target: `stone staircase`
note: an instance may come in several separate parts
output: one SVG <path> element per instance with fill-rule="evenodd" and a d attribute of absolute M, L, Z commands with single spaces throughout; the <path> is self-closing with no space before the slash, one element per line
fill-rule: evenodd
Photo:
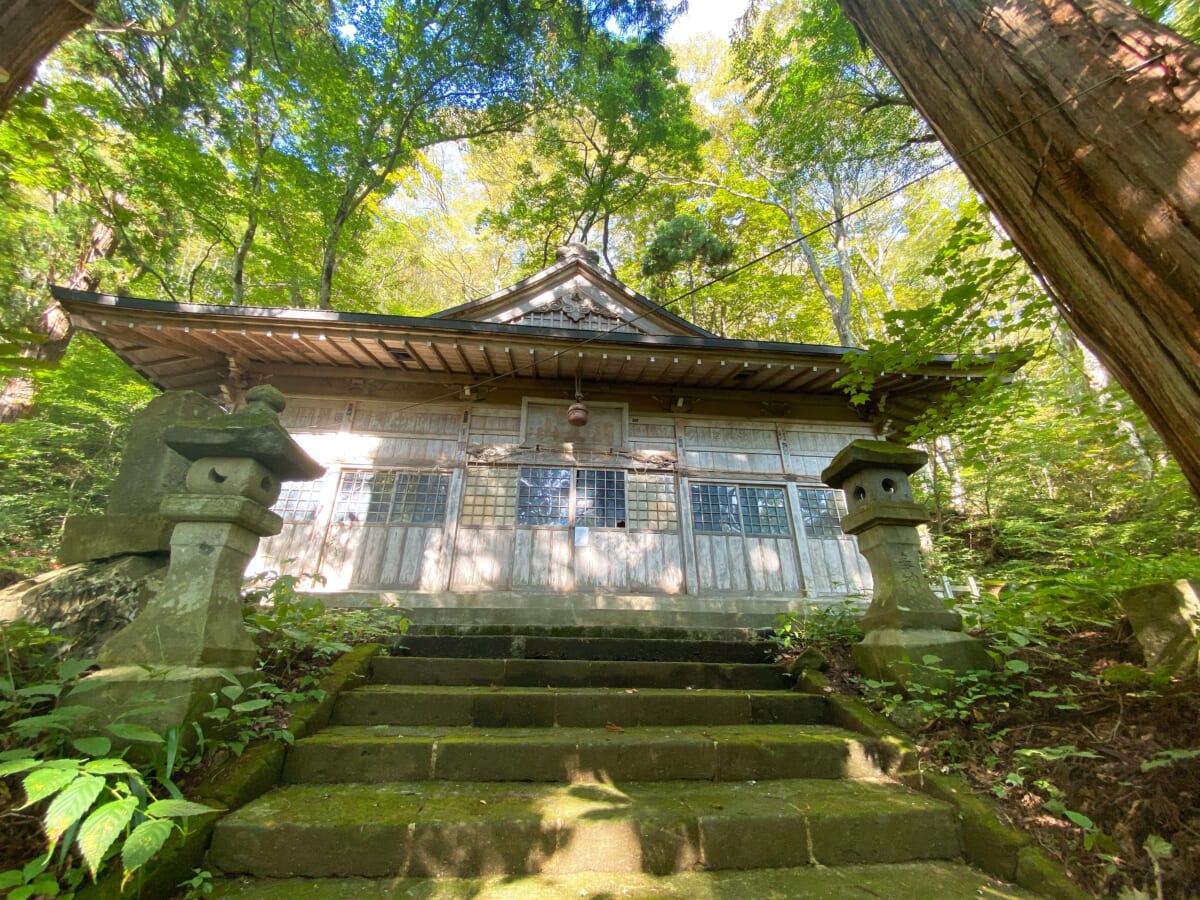
<path fill-rule="evenodd" d="M 884 896 L 889 898 L 1030 897 L 958 862 L 962 838 L 953 808 L 888 779 L 904 760 L 894 742 L 849 731 L 835 699 L 792 691 L 790 680 L 744 632 L 621 634 L 556 634 L 547 629 L 534 634 L 424 634 L 405 639 L 408 656 L 377 657 L 368 683 L 339 696 L 330 725 L 289 750 L 283 784 L 218 822 L 209 855 L 218 897 L 629 897 L 730 898 Z"/>

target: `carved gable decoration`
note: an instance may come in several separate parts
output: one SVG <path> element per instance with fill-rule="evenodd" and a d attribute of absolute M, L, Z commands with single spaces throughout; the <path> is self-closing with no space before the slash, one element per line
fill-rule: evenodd
<path fill-rule="evenodd" d="M 539 297 L 525 310 L 507 321 L 513 325 L 641 334 L 646 332 L 631 321 L 637 316 L 629 310 L 612 302 L 610 298 L 603 298 L 608 302 L 599 302 L 587 294 L 583 286 L 577 284 L 557 287 L 549 298 Z"/>
<path fill-rule="evenodd" d="M 642 335 L 680 335 L 715 337 L 710 333 L 690 323 L 626 286 L 596 265 L 595 254 L 578 245 L 571 245 L 560 252 L 558 262 L 514 285 L 481 299 L 435 314 L 434 318 L 497 323 L 517 327 L 532 327 L 596 333 L 603 332 Z"/>

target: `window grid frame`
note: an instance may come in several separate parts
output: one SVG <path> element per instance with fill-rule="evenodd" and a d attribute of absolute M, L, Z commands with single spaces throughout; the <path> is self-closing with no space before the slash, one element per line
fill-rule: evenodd
<path fill-rule="evenodd" d="M 841 526 L 841 518 L 848 514 L 844 494 L 841 490 L 805 487 L 797 489 L 801 516 L 806 536 L 813 539 L 834 540 L 842 538 L 845 534 Z"/>
<path fill-rule="evenodd" d="M 339 480 L 332 517 L 334 523 L 373 526 L 406 525 L 444 527 L 449 497 L 450 476 L 448 472 L 394 469 L 353 469 L 343 471 Z"/>
<path fill-rule="evenodd" d="M 286 524 L 302 524 L 315 522 L 320 508 L 326 480 L 322 477 L 314 481 L 302 482 L 283 482 L 279 496 L 271 508 Z M 303 510 L 307 515 L 300 515 Z"/>
<path fill-rule="evenodd" d="M 792 534 L 785 487 L 759 484 L 755 485 L 703 481 L 689 483 L 689 502 L 693 531 L 698 534 L 718 534 L 776 538 L 791 538 Z"/>

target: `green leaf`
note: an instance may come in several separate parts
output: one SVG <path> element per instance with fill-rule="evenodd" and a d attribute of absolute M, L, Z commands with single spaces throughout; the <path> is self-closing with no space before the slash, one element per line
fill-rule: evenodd
<path fill-rule="evenodd" d="M 94 811 L 84 822 L 78 834 L 76 842 L 94 879 L 108 850 L 116 839 L 130 823 L 138 804 L 137 798 L 127 797 L 103 805 Z"/>
<path fill-rule="evenodd" d="M 260 698 L 235 704 L 232 708 L 235 712 L 248 712 L 260 710 L 268 707 L 272 705 L 272 700 Z"/>
<path fill-rule="evenodd" d="M 52 768 L 42 766 L 27 775 L 23 782 L 23 786 L 26 793 L 26 802 L 19 808 L 26 808 L 56 793 L 72 782 L 78 775 L 78 769 Z"/>
<path fill-rule="evenodd" d="M 145 726 L 132 723 L 113 723 L 106 728 L 115 736 L 123 740 L 134 742 L 159 744 L 164 743 L 164 738 L 156 732 Z"/>
<path fill-rule="evenodd" d="M 64 832 L 83 817 L 92 806 L 106 785 L 105 779 L 91 775 L 81 774 L 56 796 L 45 813 L 43 823 L 50 845 L 54 847 Z"/>
<path fill-rule="evenodd" d="M 1166 859 L 1172 855 L 1174 848 L 1172 844 L 1167 840 L 1156 834 L 1150 834 L 1143 843 L 1144 848 L 1151 857 L 1157 860 Z"/>
<path fill-rule="evenodd" d="M 124 774 L 138 774 L 137 769 L 122 759 L 106 758 L 89 761 L 83 767 L 83 771 L 92 774 L 101 775 Z"/>
<path fill-rule="evenodd" d="M 1022 674 L 1029 671 L 1029 665 L 1025 661 L 1018 659 L 1008 659 L 1005 664 L 1005 669 L 1011 673 Z"/>
<path fill-rule="evenodd" d="M 30 758 L 24 759 L 17 759 L 2 763 L 0 763 L 0 777 L 18 774 L 28 771 L 40 765 L 40 761 Z"/>
<path fill-rule="evenodd" d="M 24 879 L 20 870 L 13 869 L 0 872 L 0 890 L 4 890 L 18 885 L 23 883 Z"/>
<path fill-rule="evenodd" d="M 170 821 L 163 819 L 151 819 L 141 823 L 130 834 L 123 844 L 121 853 L 122 863 L 126 877 L 144 865 L 160 850 L 174 827 Z"/>
<path fill-rule="evenodd" d="M 73 680 L 85 672 L 97 663 L 95 659 L 67 659 L 62 662 L 60 666 L 60 678 L 65 681 Z"/>
<path fill-rule="evenodd" d="M 74 748 L 84 755 L 95 757 L 101 757 L 110 752 L 113 743 L 108 738 L 101 736 L 95 736 L 73 740 L 71 743 Z"/>
<path fill-rule="evenodd" d="M 1091 830 L 1095 828 L 1094 822 L 1087 816 L 1076 811 L 1067 809 L 1063 811 L 1064 817 L 1078 826 L 1086 830 Z"/>
<path fill-rule="evenodd" d="M 157 818 L 172 818 L 206 814 L 216 812 L 214 808 L 190 801 L 174 799 L 163 799 L 150 804 L 145 811 L 146 815 Z"/>

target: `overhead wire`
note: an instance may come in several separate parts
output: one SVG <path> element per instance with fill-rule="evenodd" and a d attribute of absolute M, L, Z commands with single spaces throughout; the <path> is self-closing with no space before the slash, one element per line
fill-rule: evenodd
<path fill-rule="evenodd" d="M 683 300 L 824 232 L 837 225 L 882 203 L 956 164 L 957 160 L 971 156 L 1004 139 L 1029 125 L 1098 90 L 1120 80 L 1127 80 L 1133 75 L 1166 57 L 1165 50 L 1068 96 L 1059 102 L 1015 124 L 1008 129 L 963 151 L 958 157 L 952 156 L 921 174 L 905 181 L 877 196 L 750 260 L 724 272 L 660 304 L 652 304 L 651 308 L 620 323 L 551 353 L 549 357 L 516 366 L 507 371 L 464 386 L 472 391 L 556 360 L 617 332 L 621 327 L 632 324 L 677 304 Z M 398 408 L 397 413 L 463 396 L 463 387 L 452 391 Z"/>

